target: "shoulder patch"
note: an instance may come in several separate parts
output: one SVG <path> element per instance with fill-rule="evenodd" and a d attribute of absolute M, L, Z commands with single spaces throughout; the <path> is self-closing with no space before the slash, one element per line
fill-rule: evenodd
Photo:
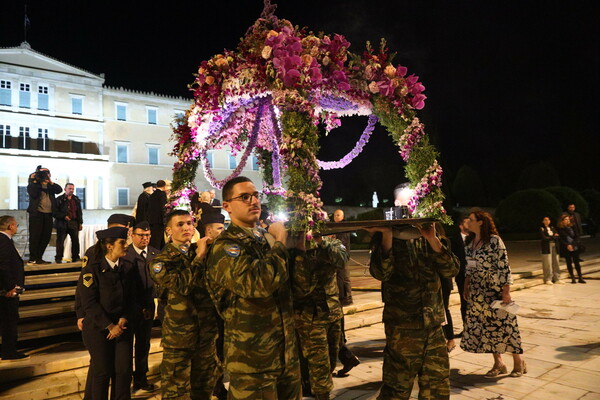
<path fill-rule="evenodd" d="M 82 280 L 84 285 L 85 286 L 89 288 L 93 283 L 93 275 L 90 273 L 85 273 L 87 274 L 83 274 Z"/>
<path fill-rule="evenodd" d="M 164 264 L 161 262 L 159 262 L 153 265 L 153 271 L 158 274 L 159 273 L 162 271 Z"/>
<path fill-rule="evenodd" d="M 86 267 L 86 266 L 88 262 L 88 257 L 86 256 L 85 255 L 82 259 L 82 268 Z"/>
<path fill-rule="evenodd" d="M 241 249 L 240 251 L 240 246 L 236 244 L 232 244 L 224 247 L 225 253 L 229 256 L 234 258 L 238 256 L 239 256 Z"/>

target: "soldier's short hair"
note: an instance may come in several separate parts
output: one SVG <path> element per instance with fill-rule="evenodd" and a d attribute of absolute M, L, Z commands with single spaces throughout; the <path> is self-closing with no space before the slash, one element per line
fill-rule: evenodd
<path fill-rule="evenodd" d="M 166 187 L 166 182 L 163 180 L 158 180 L 156 184 L 157 188 L 162 188 Z"/>
<path fill-rule="evenodd" d="M 7 215 L 2 215 L 4 216 L 0 216 L 0 231 L 4 231 L 8 229 L 9 225 L 11 225 L 16 220 L 13 216 Z"/>
<path fill-rule="evenodd" d="M 180 209 L 178 209 L 171 211 L 166 217 L 166 226 L 168 226 L 172 218 L 176 217 L 177 216 L 187 216 L 191 217 L 191 215 L 188 211 Z"/>
<path fill-rule="evenodd" d="M 233 193 L 233 188 L 236 184 L 241 183 L 248 182 L 252 182 L 252 180 L 247 177 L 243 176 L 239 176 L 237 177 L 232 179 L 227 182 L 223 188 L 222 191 L 223 200 L 226 201 L 230 201 Z"/>

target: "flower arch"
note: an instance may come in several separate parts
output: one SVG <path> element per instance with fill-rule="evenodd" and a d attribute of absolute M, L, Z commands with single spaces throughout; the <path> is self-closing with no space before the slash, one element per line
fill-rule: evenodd
<path fill-rule="evenodd" d="M 176 142 L 173 153 L 179 159 L 174 165 L 172 206 L 179 207 L 188 205 L 196 171 L 200 162 L 206 178 L 212 186 L 220 189 L 227 181 L 240 173 L 251 153 L 255 153 L 263 175 L 263 190 L 272 209 L 285 209 L 289 211 L 293 230 L 319 232 L 326 217 L 319 194 L 322 183 L 318 173 L 319 169 L 343 168 L 357 156 L 368 141 L 377 122 L 385 126 L 399 148 L 399 153 L 406 163 L 405 174 L 416 191 L 408 207 L 414 217 L 431 217 L 450 222 L 442 205 L 441 177 L 442 170 L 437 160 L 439 154 L 430 142 L 416 114 L 425 104 L 424 86 L 414 74 L 409 75 L 406 67 L 392 63 L 395 54 L 390 54 L 383 38 L 377 51 L 367 42 L 365 50 L 360 54 L 349 52 L 350 43 L 341 35 L 314 34 L 305 28 L 294 27 L 288 20 L 276 18 L 271 0 L 265 0 L 265 7 L 259 19 L 248 30 L 235 51 L 226 50 L 201 63 L 190 89 L 196 99 L 184 117 L 173 126 L 173 138 Z M 339 161 L 322 161 L 315 158 L 318 151 L 318 125 L 323 122 L 326 133 L 341 125 L 340 117 L 354 115 L 368 116 L 368 123 L 356 146 Z M 216 180 L 206 156 L 208 150 L 230 148 L 233 153 L 242 153 L 241 162 L 228 178 Z"/>

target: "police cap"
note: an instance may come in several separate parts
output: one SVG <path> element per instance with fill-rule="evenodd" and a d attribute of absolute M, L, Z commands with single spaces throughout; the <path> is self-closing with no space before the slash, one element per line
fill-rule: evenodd
<path fill-rule="evenodd" d="M 111 238 L 122 239 L 127 239 L 128 229 L 129 228 L 121 227 L 112 227 L 104 230 L 97 231 L 96 234 L 97 238 L 100 240 Z"/>
<path fill-rule="evenodd" d="M 219 223 L 224 224 L 225 220 L 224 216 L 218 211 L 213 211 L 215 212 L 210 212 L 202 213 L 201 218 L 201 224 L 206 225 L 214 223 Z"/>
<path fill-rule="evenodd" d="M 108 219 L 107 221 L 108 225 L 117 224 L 127 226 L 132 226 L 135 222 L 135 218 L 129 215 L 123 214 L 112 214 Z"/>

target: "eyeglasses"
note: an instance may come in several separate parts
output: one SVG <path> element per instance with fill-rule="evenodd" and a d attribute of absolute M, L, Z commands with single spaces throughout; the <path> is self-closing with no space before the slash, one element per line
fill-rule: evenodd
<path fill-rule="evenodd" d="M 244 193 L 238 196 L 234 197 L 227 201 L 232 202 L 230 201 L 238 200 L 243 202 L 249 204 L 252 202 L 252 198 L 255 197 L 258 201 L 259 199 L 260 194 L 258 191 L 251 194 L 249 193 Z"/>
<path fill-rule="evenodd" d="M 150 234 L 145 234 L 133 233 L 133 234 L 143 238 L 148 238 L 152 235 Z"/>

